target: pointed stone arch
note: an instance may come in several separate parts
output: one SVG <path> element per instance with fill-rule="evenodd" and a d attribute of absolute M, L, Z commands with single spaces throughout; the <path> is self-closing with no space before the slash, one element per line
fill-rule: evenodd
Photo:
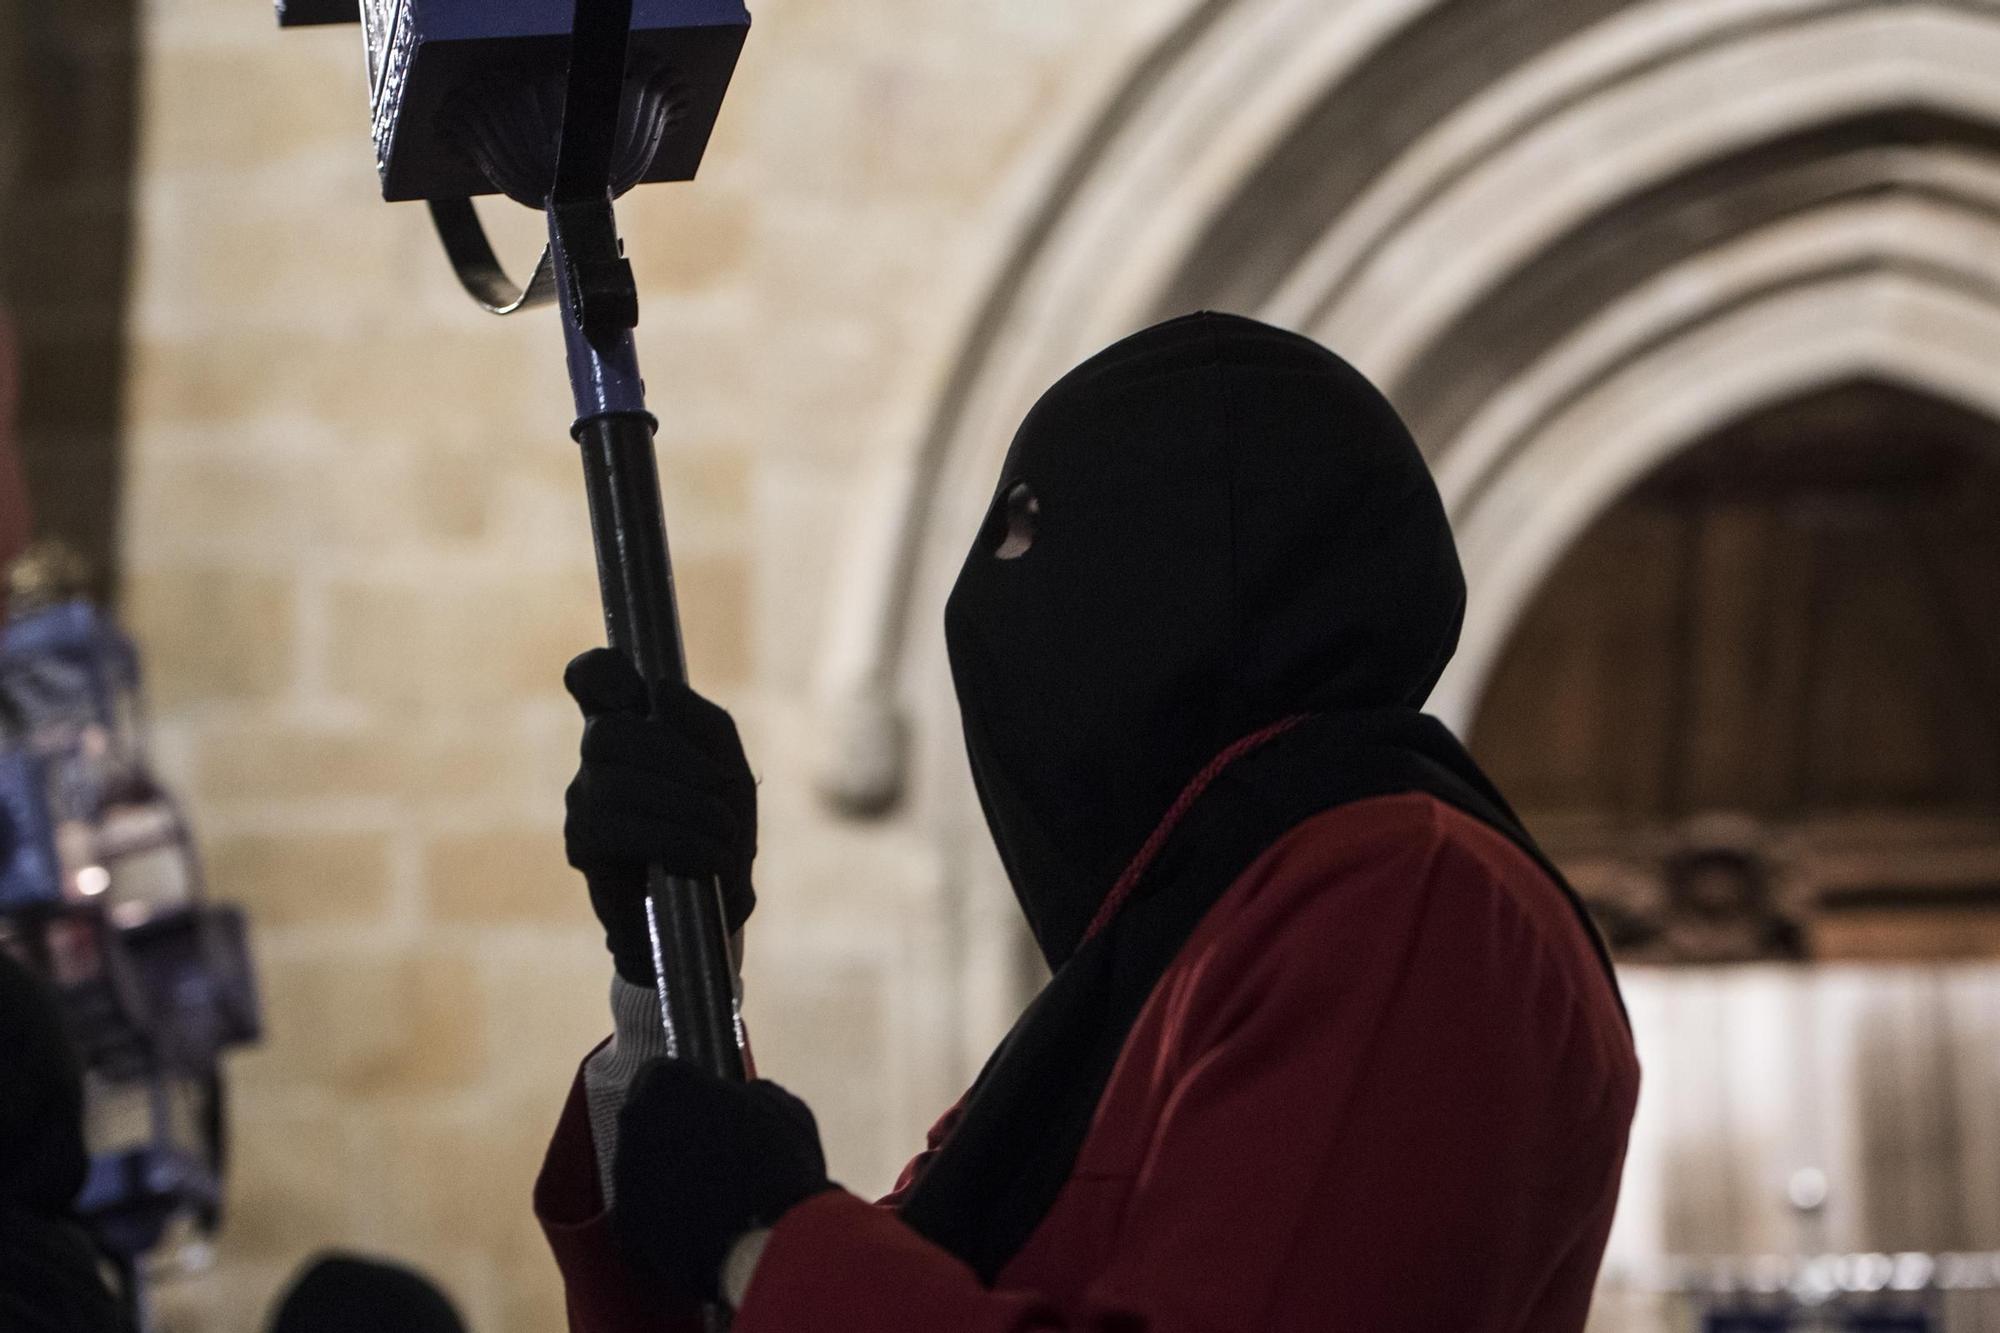
<path fill-rule="evenodd" d="M 1847 271 L 1835 268 L 1746 306 L 1718 313 L 1656 343 L 1645 355 L 1603 368 L 1600 378 L 1553 391 L 1544 414 L 1516 438 L 1519 450 L 1478 486 L 1454 476 L 1455 522 L 1472 589 L 1472 607 L 1459 655 L 1431 704 L 1454 727 L 1469 723 L 1498 654 L 1543 578 L 1586 525 L 1640 479 L 1684 448 L 1761 409 L 1846 380 L 1873 378 L 1946 400 L 2000 422 L 2000 388 L 1976 350 L 2000 335 L 2000 292 L 1983 274 L 1984 296 L 1969 296 L 1957 285 L 1963 274 L 1916 272 L 1872 264 Z"/>
<path fill-rule="evenodd" d="M 1408 0 L 1341 8 L 1293 0 L 1205 0 L 1139 64 L 1051 182 L 978 312 L 936 411 L 912 449 L 876 482 L 865 542 L 850 554 L 847 608 L 825 658 L 833 724 L 824 776 L 828 795 L 852 809 L 881 811 L 912 790 L 912 818 L 943 830 L 964 825 L 967 809 L 937 637 L 917 632 L 942 599 L 1014 424 L 1038 391 L 1078 358 L 1150 317 L 1198 305 L 1240 309 L 1312 332 L 1377 377 L 1405 409 L 1436 465 L 1475 566 L 1475 610 L 1464 660 L 1444 685 L 1439 706 L 1462 722 L 1506 619 L 1548 553 L 1529 554 L 1589 516 L 1535 508 L 1506 559 L 1484 566 L 1490 525 L 1548 465 L 1559 425 L 1615 386 L 1650 383 L 1652 411 L 1694 413 L 1702 390 L 1672 377 L 1696 350 L 1788 310 L 1865 315 L 1866 332 L 1812 337 L 1772 357 L 1735 349 L 1765 375 L 1764 391 L 1866 367 L 1966 397 L 1961 355 L 1921 326 L 1930 318 L 1981 329 L 2000 304 L 1982 264 L 2000 204 L 2000 6 L 1989 0 L 1663 0 L 1642 4 Z M 1671 434 L 1568 458 L 1608 480 L 1575 494 L 1601 506 L 1644 452 L 1671 448 Z"/>

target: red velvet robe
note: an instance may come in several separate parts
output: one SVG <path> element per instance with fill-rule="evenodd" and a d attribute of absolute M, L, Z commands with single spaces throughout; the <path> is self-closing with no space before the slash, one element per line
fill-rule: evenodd
<path fill-rule="evenodd" d="M 901 1222 L 893 1209 L 835 1190 L 799 1205 L 776 1226 L 735 1323 L 737 1333 L 807 1330 L 1155 1333 L 1312 1329 L 1375 1333 L 1572 1333 L 1582 1329 L 1612 1216 L 1639 1077 L 1633 1047 L 1599 960 L 1560 890 L 1507 838 L 1428 795 L 1408 794 L 1346 804 L 1303 823 L 1257 858 L 1209 912 L 1158 984 L 1123 1049 L 1071 1178 L 1042 1224 L 992 1289 Z M 685 1310 L 632 1277 L 609 1242 L 579 1078 L 537 1187 L 537 1207 L 564 1275 L 575 1333 L 651 1333 L 692 1327 Z M 931 1136 L 933 1152 L 953 1123 L 948 1114 Z M 924 1168 L 921 1155 L 905 1171 L 900 1191 Z"/>

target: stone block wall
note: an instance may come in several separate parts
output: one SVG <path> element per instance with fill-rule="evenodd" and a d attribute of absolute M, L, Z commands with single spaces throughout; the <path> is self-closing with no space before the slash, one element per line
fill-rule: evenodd
<path fill-rule="evenodd" d="M 125 321 L 122 603 L 148 657 L 164 774 L 190 798 L 217 891 L 253 911 L 270 1039 L 234 1064 L 237 1146 L 228 1225 L 210 1272 L 170 1283 L 165 1307 L 175 1329 L 254 1329 L 283 1278 L 311 1250 L 334 1245 L 397 1255 L 437 1274 L 485 1333 L 559 1328 L 559 1291 L 527 1210 L 532 1171 L 577 1059 L 602 1035 L 607 965 L 579 885 L 561 861 L 560 808 L 579 726 L 558 684 L 566 658 L 602 639 L 557 331 L 547 314 L 502 324 L 478 313 L 456 288 L 421 209 L 376 199 L 357 37 L 351 28 L 278 33 L 262 0 L 153 0 L 142 9 L 132 295 Z M 864 1190 L 883 1186 L 968 1070 L 957 1039 L 940 1041 L 939 858 L 905 823 L 843 824 L 811 791 L 817 666 L 864 477 L 908 450 L 983 283 L 1069 131 L 1178 4 L 765 0 L 702 181 L 635 196 L 623 222 L 645 295 L 642 349 L 663 426 L 662 459 L 695 683 L 736 711 L 763 787 L 762 907 L 750 934 L 749 1013 L 762 1065 L 818 1107 L 837 1175 Z M 535 218 L 510 206 L 497 229 L 520 264 L 535 245 Z"/>

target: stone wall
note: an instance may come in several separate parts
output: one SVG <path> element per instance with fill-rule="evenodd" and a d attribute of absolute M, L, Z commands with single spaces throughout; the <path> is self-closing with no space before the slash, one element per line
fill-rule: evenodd
<path fill-rule="evenodd" d="M 249 1329 L 287 1272 L 312 1249 L 333 1244 L 399 1255 L 437 1273 L 484 1331 L 558 1328 L 558 1287 L 527 1212 L 531 1173 L 576 1061 L 602 1031 L 606 965 L 579 885 L 560 860 L 560 804 L 579 727 L 557 683 L 568 656 L 602 640 L 557 332 L 548 315 L 502 324 L 477 313 L 454 285 L 420 208 L 382 206 L 374 193 L 357 38 L 350 28 L 279 34 L 261 0 L 160 0 L 146 8 L 126 439 L 125 608 L 148 656 L 165 774 L 190 797 L 217 890 L 253 911 L 271 1035 L 234 1065 L 237 1147 L 228 1224 L 213 1271 L 169 1289 L 176 1328 Z M 737 711 L 763 788 L 762 908 L 750 934 L 749 1011 L 762 1066 L 819 1108 L 837 1175 L 861 1188 L 881 1187 L 970 1070 L 941 1000 L 937 858 L 900 823 L 845 824 L 824 811 L 808 780 L 814 679 L 862 475 L 906 448 L 1005 236 L 1056 149 L 1174 4 L 765 0 L 701 183 L 644 191 L 623 219 L 646 299 L 643 330 L 696 684 Z M 515 209 L 501 233 L 525 263 L 535 220 Z"/>

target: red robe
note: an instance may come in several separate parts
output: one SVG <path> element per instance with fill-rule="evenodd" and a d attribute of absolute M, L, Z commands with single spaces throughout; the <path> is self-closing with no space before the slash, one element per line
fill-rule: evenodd
<path fill-rule="evenodd" d="M 1572 1333 L 1582 1329 L 1615 1204 L 1639 1074 L 1632 1043 L 1596 953 L 1559 888 L 1505 836 L 1425 794 L 1356 801 L 1307 820 L 1262 854 L 1211 909 L 1160 981 L 1127 1040 L 1070 1178 L 1047 1217 L 991 1289 L 884 1207 L 836 1190 L 801 1203 L 775 1227 L 735 1324 L 738 1333 L 808 1330 L 1155 1333 L 1309 1329 L 1378 1333 Z M 609 1239 L 579 1079 L 537 1186 L 537 1207 L 565 1277 L 574 1333 L 654 1333 L 693 1325 L 623 1267 Z M 954 1122 L 949 1114 L 930 1135 L 933 1152 Z M 905 1171 L 899 1192 L 924 1168 L 921 1155 Z"/>

